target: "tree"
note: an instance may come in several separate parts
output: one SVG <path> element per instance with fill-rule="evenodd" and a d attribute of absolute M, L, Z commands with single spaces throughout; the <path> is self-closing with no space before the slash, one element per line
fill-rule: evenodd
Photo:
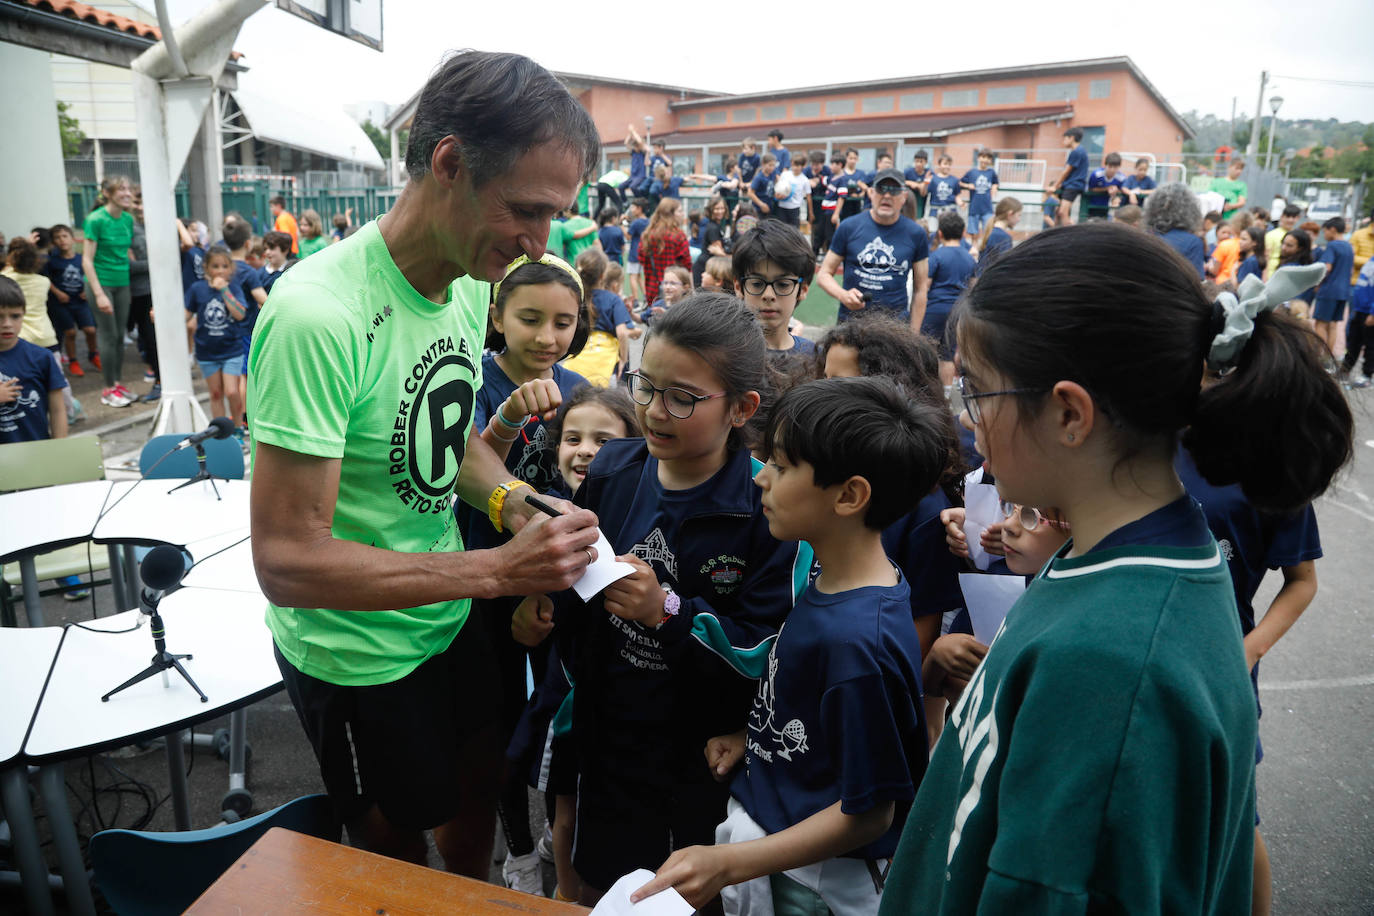
<path fill-rule="evenodd" d="M 377 126 L 369 118 L 362 123 L 362 128 L 374 145 L 380 157 L 385 161 L 391 157 L 390 141 L 388 135 Z"/>
<path fill-rule="evenodd" d="M 79 155 L 82 142 L 86 139 L 77 119 L 67 113 L 70 106 L 62 101 L 57 101 L 56 105 L 63 153 L 64 158 L 71 158 Z"/>

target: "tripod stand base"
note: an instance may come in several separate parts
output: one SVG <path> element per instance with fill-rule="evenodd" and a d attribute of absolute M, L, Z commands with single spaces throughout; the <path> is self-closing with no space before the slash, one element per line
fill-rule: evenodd
<path fill-rule="evenodd" d="M 181 663 L 181 659 L 191 660 L 193 656 L 189 654 L 183 655 L 174 655 L 164 650 L 153 656 L 152 661 L 149 666 L 101 697 L 101 702 L 108 702 L 111 696 L 160 673 L 174 668 L 197 694 L 202 703 L 208 702 L 208 698 L 200 689 Z"/>
<path fill-rule="evenodd" d="M 213 490 L 216 496 L 217 501 L 222 500 L 216 484 L 216 478 L 211 474 L 202 470 L 193 477 L 171 488 L 167 493 L 170 494 L 199 482 L 206 481 L 210 482 Z M 229 478 L 221 478 L 227 483 Z"/>

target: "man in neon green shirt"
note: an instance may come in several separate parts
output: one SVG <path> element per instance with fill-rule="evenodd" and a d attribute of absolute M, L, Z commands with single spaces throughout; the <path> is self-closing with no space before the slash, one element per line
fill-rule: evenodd
<path fill-rule="evenodd" d="M 266 617 L 287 690 L 316 753 L 326 787 L 354 843 L 376 852 L 424 863 L 428 828 L 449 870 L 487 877 L 502 756 L 493 706 L 484 699 L 495 686 L 495 667 L 481 620 L 469 619 L 469 598 L 546 593 L 570 587 L 594 556 L 596 516 L 565 504 L 566 515 L 551 520 L 508 491 L 511 476 L 471 424 L 491 286 L 518 255 L 541 256 L 552 215 L 565 207 L 598 160 L 600 141 L 589 115 L 545 69 L 518 55 L 468 52 L 448 58 L 421 93 L 407 155 L 408 186 L 389 213 L 283 275 L 257 323 L 250 360 L 254 453 L 252 528 L 257 577 L 270 603 Z M 517 535 L 498 549 L 464 552 L 452 509 L 456 497 L 492 514 Z"/>

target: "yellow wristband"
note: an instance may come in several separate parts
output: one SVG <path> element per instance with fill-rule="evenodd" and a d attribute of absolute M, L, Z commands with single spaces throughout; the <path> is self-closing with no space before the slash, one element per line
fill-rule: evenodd
<path fill-rule="evenodd" d="M 522 487 L 533 489 L 527 482 L 516 480 L 512 480 L 499 485 L 492 491 L 488 501 L 488 517 L 497 533 L 504 533 L 501 517 L 508 494 L 513 490 Z"/>

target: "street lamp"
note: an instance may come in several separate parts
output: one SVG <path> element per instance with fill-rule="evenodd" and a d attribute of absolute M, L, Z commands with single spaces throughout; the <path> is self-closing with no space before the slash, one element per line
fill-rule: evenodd
<path fill-rule="evenodd" d="M 654 120 L 654 116 L 647 115 L 643 117 L 645 128 L 645 141 L 647 145 L 650 142 L 651 138 Z"/>
<path fill-rule="evenodd" d="M 1276 123 L 1276 119 L 1277 113 L 1283 103 L 1284 99 L 1278 95 L 1274 95 L 1269 100 L 1269 105 L 1271 109 L 1271 122 L 1265 162 L 1265 169 L 1270 168 Z"/>

